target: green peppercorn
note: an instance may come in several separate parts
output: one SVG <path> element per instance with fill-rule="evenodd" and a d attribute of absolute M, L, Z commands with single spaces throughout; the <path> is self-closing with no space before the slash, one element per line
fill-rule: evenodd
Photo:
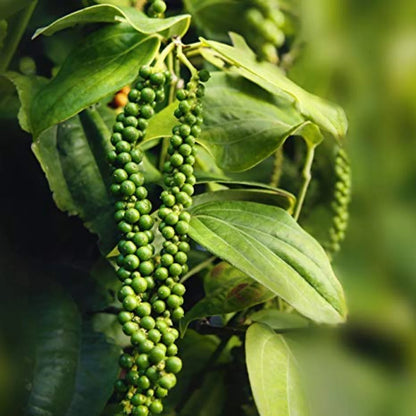
<path fill-rule="evenodd" d="M 140 324 L 143 329 L 149 330 L 153 329 L 155 326 L 155 320 L 150 316 L 146 316 L 142 318 L 141 319 Z"/>
<path fill-rule="evenodd" d="M 168 346 L 166 354 L 168 356 L 176 356 L 178 353 L 178 346 L 177 348 L 176 344 L 173 344 Z"/>
<path fill-rule="evenodd" d="M 167 286 L 163 285 L 161 286 L 160 286 L 157 292 L 160 299 L 165 299 L 169 296 L 171 292 L 169 288 Z"/>
<path fill-rule="evenodd" d="M 123 286 L 118 292 L 118 298 L 121 302 L 122 301 L 128 296 L 134 296 L 135 294 L 133 290 L 130 286 Z"/>
<path fill-rule="evenodd" d="M 176 357 L 169 357 L 166 361 L 166 370 L 168 373 L 172 373 L 176 374 L 180 372 L 182 368 L 182 362 L 180 358 Z"/>
<path fill-rule="evenodd" d="M 134 224 L 138 222 L 140 218 L 140 212 L 133 208 L 130 208 L 130 209 L 126 211 L 124 219 L 129 223 L 132 224 Z"/>
<path fill-rule="evenodd" d="M 166 310 L 166 305 L 164 301 L 162 300 L 156 300 L 153 304 L 153 309 L 156 313 L 161 314 Z"/>
<path fill-rule="evenodd" d="M 137 323 L 133 322 L 128 322 L 124 324 L 122 328 L 123 332 L 127 335 L 132 335 L 136 332 L 138 331 L 138 327 Z"/>
<path fill-rule="evenodd" d="M 178 321 L 184 317 L 184 311 L 182 307 L 177 307 L 179 308 L 174 309 L 172 313 L 172 318 L 174 321 Z"/>
<path fill-rule="evenodd" d="M 142 318 L 143 317 L 149 316 L 151 313 L 151 306 L 150 304 L 146 302 L 142 302 L 141 304 L 137 306 L 136 312 L 138 316 Z"/>
<path fill-rule="evenodd" d="M 120 367 L 127 369 L 129 369 L 133 366 L 134 362 L 134 361 L 133 357 L 128 354 L 123 354 L 120 356 L 119 363 Z"/>
<path fill-rule="evenodd" d="M 123 307 L 128 311 L 132 311 L 138 307 L 138 302 L 137 298 L 133 295 L 128 295 L 130 296 L 125 297 L 123 301 Z"/>
<path fill-rule="evenodd" d="M 143 405 L 139 405 L 139 406 L 133 409 L 133 416 L 148 416 L 149 414 L 149 410 L 147 406 Z"/>
<path fill-rule="evenodd" d="M 138 232 L 137 234 L 136 232 L 133 238 L 133 242 L 138 246 L 144 246 L 148 244 L 149 243 L 149 239 L 145 232 Z"/>
<path fill-rule="evenodd" d="M 138 294 L 144 293 L 147 289 L 147 282 L 144 278 L 140 277 L 136 277 L 132 282 L 131 285 L 132 289 Z"/>
<path fill-rule="evenodd" d="M 120 311 L 118 315 L 118 321 L 122 324 L 129 322 L 130 322 L 133 317 L 133 314 L 130 312 L 124 311 Z"/>
<path fill-rule="evenodd" d="M 147 337 L 145 333 L 141 331 L 137 330 L 131 334 L 131 341 L 133 345 L 139 345 L 143 343 L 147 340 Z"/>
<path fill-rule="evenodd" d="M 136 163 L 138 163 L 142 162 L 143 158 L 143 153 L 140 149 L 136 148 L 136 149 L 131 150 L 130 154 L 131 160 L 132 160 Z M 127 161 L 126 163 L 128 163 Z"/>
<path fill-rule="evenodd" d="M 159 380 L 159 385 L 163 388 L 167 389 L 168 390 L 172 389 L 176 384 L 176 378 L 174 374 L 168 374 L 164 376 Z"/>

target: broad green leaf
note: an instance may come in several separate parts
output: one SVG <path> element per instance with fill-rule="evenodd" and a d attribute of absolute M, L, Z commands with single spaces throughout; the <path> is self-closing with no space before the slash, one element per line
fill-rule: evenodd
<path fill-rule="evenodd" d="M 160 46 L 160 41 L 157 37 L 144 35 L 126 25 L 118 24 L 103 28 L 93 33 L 81 42 L 67 58 L 55 78 L 37 92 L 31 101 L 28 115 L 30 128 L 35 137 L 48 128 L 75 115 L 84 109 L 133 81 L 137 75 L 138 67 L 152 61 Z"/>
<path fill-rule="evenodd" d="M 291 213 L 293 210 L 295 199 L 278 190 L 275 191 L 263 189 L 227 189 L 225 190 L 220 190 L 212 192 L 208 192 L 198 195 L 193 198 L 193 206 L 195 207 L 209 202 L 218 201 L 251 201 L 274 206 L 279 206 Z"/>
<path fill-rule="evenodd" d="M 119 358 L 121 351 L 119 347 L 107 341 L 103 335 L 95 332 L 90 327 L 85 327 L 82 333 L 81 340 L 81 345 L 79 353 L 78 365 L 73 394 L 71 402 L 64 416 L 96 416 L 100 415 L 106 403 L 111 396 L 113 391 L 113 386 L 119 372 L 118 358 Z"/>
<path fill-rule="evenodd" d="M 249 200 L 250 193 L 255 198 L 260 195 L 260 198 L 267 203 L 273 204 L 281 207 L 291 212 L 295 204 L 296 200 L 294 195 L 282 189 L 273 187 L 264 183 L 239 180 L 234 180 L 221 176 L 202 172 L 196 175 L 197 179 L 197 184 L 214 183 L 225 185 L 233 191 L 243 191 L 240 198 L 238 197 L 239 193 L 238 192 L 232 193 L 227 197 L 226 193 L 229 190 L 223 192 L 220 190 L 218 196 L 213 193 L 209 193 L 213 199 L 226 200 Z M 194 197 L 194 205 L 198 203 L 208 202 L 211 198 L 201 194 Z"/>
<path fill-rule="evenodd" d="M 275 334 L 270 327 L 259 324 L 253 324 L 246 332 L 246 362 L 252 391 L 260 416 L 305 416 L 309 413 L 303 394 L 300 377 L 296 361 L 283 336 Z"/>
<path fill-rule="evenodd" d="M 202 384 L 199 388 L 193 390 L 184 407 L 180 414 L 182 416 L 223 416 L 223 410 L 226 400 L 226 388 L 223 371 L 215 371 L 207 374 L 204 378 Z"/>
<path fill-rule="evenodd" d="M 146 156 L 145 157 L 144 155 L 142 168 L 145 179 L 145 183 L 147 184 L 156 183 L 161 183 L 162 179 L 162 174 L 150 161 Z"/>
<path fill-rule="evenodd" d="M 22 129 L 27 132 L 33 132 L 33 127 L 29 115 L 32 102 L 35 96 L 43 87 L 47 85 L 47 79 L 39 76 L 25 76 L 15 72 L 7 72 L 4 76 L 8 78 L 15 85 L 21 104 L 18 115 L 19 123 Z"/>
<path fill-rule="evenodd" d="M 191 238 L 214 254 L 230 263 L 263 285 L 292 306 L 305 316 L 317 322 L 333 324 L 343 322 L 346 316 L 346 307 L 342 288 L 335 276 L 324 250 L 315 239 L 305 232 L 287 212 L 280 208 L 251 202 L 233 201 L 218 201 L 199 205 L 190 209 L 192 215 L 189 234 Z"/>
<path fill-rule="evenodd" d="M 296 107 L 305 118 L 315 123 L 324 130 L 339 138 L 345 136 L 347 129 L 347 121 L 344 111 L 338 106 L 328 102 L 306 91 L 292 81 L 284 75 L 283 71 L 276 66 L 266 62 L 258 62 L 255 54 L 246 44 L 243 38 L 237 34 L 233 34 L 234 43 L 239 46 L 231 46 L 214 41 L 202 40 L 205 46 L 212 49 L 216 54 L 216 59 L 212 60 L 213 64 L 218 66 L 218 58 L 231 65 L 231 69 L 268 91 L 295 104 Z"/>
<path fill-rule="evenodd" d="M 55 202 L 59 209 L 66 212 L 70 215 L 77 215 L 84 221 L 87 228 L 98 235 L 100 247 L 103 254 L 107 254 L 117 243 L 118 235 L 116 224 L 113 218 L 114 209 L 113 205 L 114 201 L 109 190 L 111 182 L 111 168 L 106 159 L 107 150 L 111 148 L 110 137 L 110 131 L 105 121 L 111 117 L 112 112 L 105 107 L 100 106 L 82 111 L 79 115 L 48 129 L 35 139 L 32 148 L 46 175 Z M 145 156 L 142 167 L 146 183 L 159 182 L 161 177 L 160 173 Z"/>
<path fill-rule="evenodd" d="M 178 102 L 174 102 L 169 105 L 157 113 L 149 121 L 149 125 L 146 132 L 146 135 L 142 143 L 145 147 L 147 142 L 153 140 L 158 139 L 164 137 L 168 137 L 172 135 L 172 129 L 177 123 L 178 125 L 178 121 L 173 114 L 175 109 L 177 108 Z"/>
<path fill-rule="evenodd" d="M 72 300 L 62 295 L 51 292 L 37 298 L 33 306 L 33 310 L 36 314 L 34 330 L 35 330 L 35 365 L 31 391 L 27 402 L 26 415 L 31 416 L 42 416 L 63 415 L 70 404 L 77 375 L 78 356 L 80 347 L 81 323 L 80 316 L 75 304 Z"/>
<path fill-rule="evenodd" d="M 265 324 L 272 328 L 274 330 L 282 330 L 302 328 L 308 326 L 308 321 L 302 317 L 298 315 L 291 313 L 284 312 L 274 309 L 264 309 L 254 313 L 250 315 L 250 319 L 254 322 Z"/>
<path fill-rule="evenodd" d="M 110 133 L 97 110 L 90 109 L 76 116 L 47 130 L 35 139 L 32 148 L 46 175 L 57 207 L 71 215 L 77 215 L 84 221 L 87 228 L 98 235 L 103 252 L 109 251 L 116 243 L 118 234 L 113 217 L 113 199 L 109 191 L 111 176 L 110 166 L 106 161 L 106 150 L 110 146 L 109 139 Z"/>
<path fill-rule="evenodd" d="M 32 416 L 52 416 L 56 415 L 69 416 L 98 416 L 113 392 L 113 385 L 119 371 L 118 360 L 120 353 L 120 348 L 108 342 L 102 334 L 93 332 L 88 324 L 82 325 L 80 314 L 75 303 L 60 289 L 50 289 L 35 297 L 32 306 L 35 317 L 35 365 L 32 389 L 27 403 L 26 414 Z"/>
<path fill-rule="evenodd" d="M 206 147 L 215 158 L 219 167 L 233 171 L 241 171 L 249 169 L 271 155 L 297 129 L 303 124 L 304 120 L 289 100 L 276 97 L 252 83 L 239 76 L 217 72 L 212 77 L 207 86 L 206 94 L 203 100 L 204 108 L 204 123 L 203 132 L 199 140 L 202 145 Z"/>
<path fill-rule="evenodd" d="M 206 276 L 204 281 L 205 287 L 205 297 L 192 307 L 190 311 L 186 313 L 184 319 L 180 322 L 181 332 L 185 331 L 190 322 L 196 319 L 216 315 L 220 315 L 243 310 L 250 307 L 267 301 L 275 296 L 274 294 L 256 281 L 246 275 L 239 270 L 224 262 L 222 262 L 213 268 Z"/>
<path fill-rule="evenodd" d="M 144 34 L 153 34 L 157 33 L 166 38 L 177 36 L 182 37 L 187 31 L 190 24 L 190 15 L 180 15 L 162 19 L 156 18 L 150 18 L 144 13 L 132 7 L 119 7 L 115 5 L 107 4 L 102 4 L 87 7 L 67 15 L 57 20 L 51 24 L 36 31 L 33 38 L 35 38 L 40 35 L 50 36 L 59 31 L 79 24 L 104 23 L 110 23 L 125 22 L 130 25 L 133 29 Z"/>
<path fill-rule="evenodd" d="M 197 176 L 197 184 L 200 184 L 213 182 L 217 183 L 222 184 L 233 189 L 238 188 L 244 187 L 251 188 L 256 188 L 275 192 L 280 194 L 288 199 L 295 199 L 294 195 L 289 192 L 285 190 L 268 185 L 260 182 L 231 179 L 225 176 L 216 175 L 205 172 L 200 172 Z"/>
<path fill-rule="evenodd" d="M 247 25 L 244 16 L 248 6 L 244 1 L 238 0 L 184 0 L 185 8 L 192 16 L 193 20 L 196 24 L 204 33 L 208 38 L 224 41 L 228 41 L 228 32 L 232 31 L 239 32 L 248 26 Z"/>

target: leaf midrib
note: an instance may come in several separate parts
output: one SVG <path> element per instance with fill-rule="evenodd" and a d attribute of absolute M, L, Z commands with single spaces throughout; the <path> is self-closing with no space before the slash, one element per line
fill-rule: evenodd
<path fill-rule="evenodd" d="M 254 232 L 263 234 L 275 239 L 287 246 L 288 246 L 295 250 L 303 256 L 310 260 L 319 270 L 322 267 L 317 263 L 315 258 L 309 256 L 298 248 L 280 236 L 277 236 L 255 228 L 245 225 L 233 223 L 235 229 L 238 230 L 243 234 L 249 236 L 253 236 L 240 229 L 245 228 Z M 246 211 L 237 208 L 233 209 L 227 208 L 214 208 L 214 211 L 222 211 L 235 213 L 238 212 L 244 215 Z M 231 224 L 223 220 L 211 212 L 210 215 L 196 213 L 195 216 L 204 216 L 208 218 L 214 218 L 219 221 L 227 224 Z M 303 278 L 312 287 L 332 306 L 331 300 L 323 293 L 317 290 L 317 289 L 307 278 Z M 291 232 L 295 232 L 298 234 L 299 232 L 296 228 L 292 227 L 286 222 L 282 221 L 278 225 L 285 227 Z M 262 243 L 258 242 L 262 247 L 264 247 L 274 255 L 278 257 L 288 265 L 290 264 L 288 263 Z M 271 219 L 268 216 L 250 211 L 250 214 L 262 218 Z M 329 279 L 329 282 L 333 290 L 337 293 L 338 289 L 333 281 Z M 336 311 L 342 315 L 342 311 L 337 307 L 333 306 Z M 291 264 L 290 266 L 298 275 L 302 276 Z"/>
<path fill-rule="evenodd" d="M 293 288 L 295 292 L 299 294 L 301 298 L 308 300 L 308 304 L 309 302 L 308 297 L 303 295 L 303 293 L 299 291 L 295 284 L 290 279 L 285 281 Z M 235 251 L 234 247 L 230 245 L 227 241 L 217 234 L 214 235 L 221 240 L 230 248 Z M 288 264 L 283 260 L 276 256 L 281 262 L 285 264 L 297 274 L 298 274 L 294 268 Z M 226 222 L 215 218 L 214 219 L 221 223 L 221 222 L 227 226 L 231 228 L 236 228 Z M 265 257 L 263 253 L 259 252 L 258 248 L 256 248 L 250 241 L 250 246 L 252 246 L 256 252 L 258 252 L 263 258 Z M 262 272 L 256 265 L 250 264 L 260 275 Z M 213 233 L 211 229 L 206 225 L 202 222 L 205 228 L 206 228 Z M 269 287 L 268 287 L 263 283 L 265 287 L 266 287 L 274 293 L 275 291 Z M 209 219 L 213 220 L 213 217 L 205 216 Z M 303 279 L 311 287 L 312 287 L 307 280 Z M 272 265 L 266 257 L 265 259 L 268 263 Z M 251 241 L 252 237 L 248 234 L 248 236 Z M 202 217 L 203 215 L 198 216 Z M 237 253 L 240 254 L 242 253 Z"/>
<path fill-rule="evenodd" d="M 113 66 L 114 61 L 121 59 L 124 61 L 132 51 L 140 46 L 141 44 L 146 42 L 151 39 L 158 38 L 155 36 L 149 36 L 140 40 L 140 42 L 136 43 L 132 46 L 126 49 L 121 53 L 114 56 L 108 63 L 107 67 Z M 80 87 L 78 85 L 74 85 L 71 89 L 64 90 L 64 92 L 60 95 L 54 95 L 56 98 L 50 105 L 43 109 L 43 114 L 47 113 L 50 109 L 54 107 L 63 101 L 68 92 Z M 57 78 L 55 78 L 43 88 L 38 91 L 33 100 L 35 103 L 43 93 L 48 90 L 53 83 Z M 30 124 L 34 126 L 34 122 L 33 109 L 30 114 Z M 91 75 L 91 78 L 95 77 L 102 69 L 97 68 Z M 95 84 L 90 86 L 86 91 L 93 89 Z M 120 36 L 120 34 L 115 34 L 114 37 Z M 115 69 L 111 72 L 115 72 L 118 68 L 113 68 Z M 31 109 L 36 108 L 34 104 Z M 75 114 L 73 114 L 67 117 L 69 118 Z"/>

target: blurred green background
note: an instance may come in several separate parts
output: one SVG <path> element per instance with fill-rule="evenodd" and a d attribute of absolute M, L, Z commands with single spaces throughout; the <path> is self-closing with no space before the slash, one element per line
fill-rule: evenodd
<path fill-rule="evenodd" d="M 334 265 L 346 291 L 350 313 L 347 326 L 324 343 L 310 348 L 310 358 L 316 359 L 315 370 L 310 372 L 316 392 L 315 414 L 320 415 L 355 416 L 416 415 L 416 321 L 414 316 L 416 300 L 416 3 L 412 0 L 400 0 L 393 2 L 385 0 L 303 0 L 301 9 L 302 35 L 305 45 L 289 75 L 307 89 L 343 105 L 349 120 L 348 147 L 352 162 L 353 180 L 353 194 L 350 226 L 342 251 L 336 258 Z"/>
<path fill-rule="evenodd" d="M 353 169 L 353 197 L 350 227 L 342 251 L 336 258 L 334 265 L 346 291 L 350 313 L 348 324 L 338 330 L 307 339 L 299 356 L 306 379 L 311 379 L 307 389 L 311 398 L 313 416 L 412 416 L 416 414 L 416 150 L 416 2 L 412 0 L 371 0 L 298 0 L 303 42 L 289 76 L 305 88 L 342 105 L 346 111 L 350 126 L 347 142 Z M 45 178 L 30 149 L 30 137 L 19 130 L 15 119 L 16 103 L 7 103 L 8 112 L 0 121 L 3 133 L 0 142 L 0 170 L 3 181 L 2 191 L 4 198 L 0 211 L 2 232 L 0 237 L 3 298 L 0 299 L 5 311 L 8 299 L 13 298 L 6 284 L 14 272 L 13 259 L 26 259 L 19 272 L 22 280 L 30 282 L 34 274 L 32 264 L 39 262 L 87 263 L 97 256 L 93 235 L 88 237 L 79 220 L 67 218 L 54 207 Z M 56 14 L 51 14 L 53 2 L 40 1 L 30 30 L 47 23 L 68 11 L 80 7 L 80 1 L 56 2 Z M 12 381 L 13 369 L 0 352 L 0 392 L 6 395 Z M 19 55 L 40 58 L 39 46 L 26 40 L 20 50 Z M 50 223 L 50 229 L 44 230 L 44 223 Z M 17 198 L 24 189 L 25 197 Z M 45 63 L 37 60 L 38 68 Z"/>

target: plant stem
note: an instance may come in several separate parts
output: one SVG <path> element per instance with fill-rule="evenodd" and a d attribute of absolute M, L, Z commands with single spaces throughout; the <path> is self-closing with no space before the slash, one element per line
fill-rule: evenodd
<path fill-rule="evenodd" d="M 154 66 L 155 69 L 159 69 L 163 67 L 163 64 L 165 60 L 175 47 L 176 46 L 174 42 L 172 42 L 166 46 L 163 50 L 158 57 Z"/>
<path fill-rule="evenodd" d="M 174 53 L 172 49 L 167 57 L 167 63 L 168 69 L 172 76 L 172 81 L 169 90 L 168 105 L 172 103 L 175 98 L 175 94 L 178 78 L 174 70 Z M 161 140 L 162 142 L 160 155 L 159 162 L 159 170 L 163 172 L 163 167 L 167 157 L 168 149 L 170 142 L 170 138 L 166 137 Z"/>
<path fill-rule="evenodd" d="M 308 187 L 310 183 L 312 175 L 311 174 L 311 169 L 315 153 L 315 145 L 308 145 L 306 157 L 304 167 L 302 173 L 303 182 L 298 196 L 296 205 L 294 213 L 294 219 L 297 221 L 299 218 L 306 195 Z"/>
<path fill-rule="evenodd" d="M 282 172 L 283 158 L 283 149 L 281 145 L 276 151 L 274 157 L 274 163 L 273 170 L 271 178 L 270 185 L 274 187 L 278 187 L 280 180 Z"/>
<path fill-rule="evenodd" d="M 11 30 L 9 34 L 6 39 L 5 47 L 3 51 L 0 55 L 0 74 L 6 71 L 9 65 L 18 46 L 28 24 L 37 4 L 37 0 L 34 0 L 28 7 L 20 11 L 13 24 L 8 26 Z"/>
<path fill-rule="evenodd" d="M 182 44 L 178 44 L 177 47 L 177 56 L 181 63 L 185 65 L 191 73 L 191 76 L 193 76 L 197 74 L 197 70 L 187 58 L 183 52 L 183 46 Z"/>
<path fill-rule="evenodd" d="M 182 283 L 184 282 L 194 275 L 210 265 L 216 258 L 217 257 L 213 256 L 199 264 L 192 269 L 185 275 L 182 278 L 180 282 Z"/>
<path fill-rule="evenodd" d="M 197 49 L 201 47 L 202 46 L 202 42 L 198 41 L 198 42 L 193 43 L 185 45 L 184 44 L 184 49 L 186 49 L 186 51 L 194 49 Z"/>

